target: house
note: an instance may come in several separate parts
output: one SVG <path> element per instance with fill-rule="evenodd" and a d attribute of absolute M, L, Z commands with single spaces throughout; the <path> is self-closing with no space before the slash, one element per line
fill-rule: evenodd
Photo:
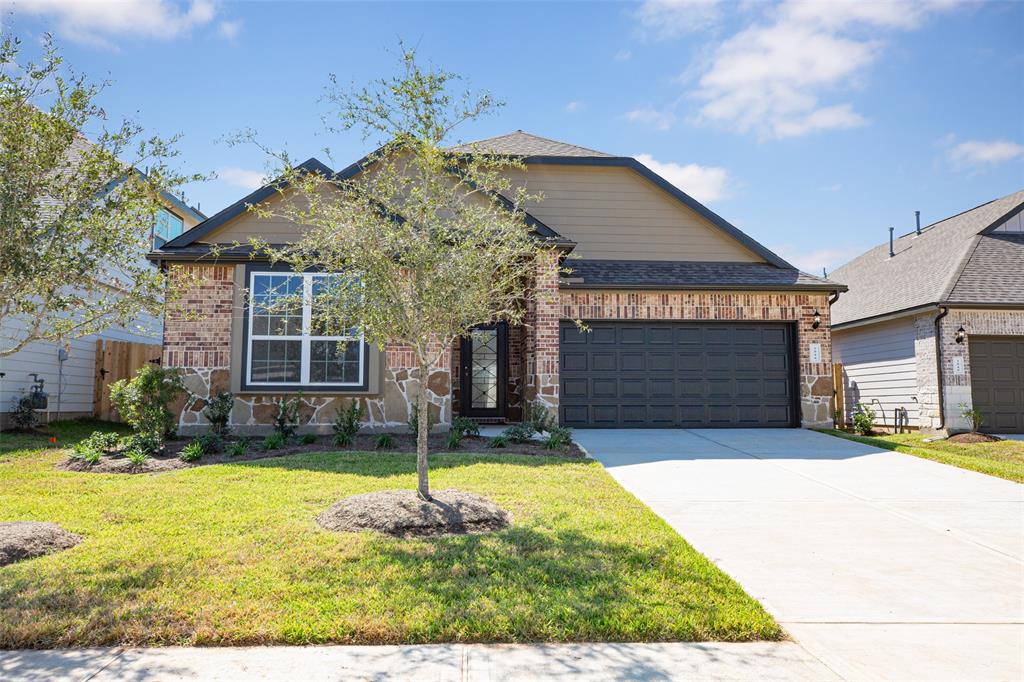
<path fill-rule="evenodd" d="M 964 430 L 970 425 L 961 414 L 961 403 L 979 409 L 984 418 L 983 430 L 996 433 L 1024 433 L 1024 196 L 1022 190 L 910 232 L 872 249 L 832 273 L 831 278 L 850 287 L 832 308 L 832 330 L 835 360 L 844 366 L 846 403 L 851 409 L 858 403 L 871 405 L 891 426 L 896 413 L 905 411 L 909 425 L 927 430 Z"/>
<path fill-rule="evenodd" d="M 12 355 L 0 358 L 0 429 L 9 427 L 12 402 L 29 392 L 38 380 L 49 397 L 47 408 L 38 412 L 41 421 L 91 416 L 94 412 L 94 388 L 97 374 L 96 359 L 96 344 L 105 340 L 155 344 L 160 342 L 162 320 L 151 315 L 144 315 L 129 327 L 114 326 L 99 333 L 68 340 L 64 343 L 34 341 Z M 202 222 L 207 217 L 170 193 L 164 193 L 152 231 L 154 247 Z M 8 318 L 0 327 L 0 338 L 17 338 L 23 321 Z M 146 255 L 140 251 L 139 259 Z"/>
<path fill-rule="evenodd" d="M 498 423 L 522 419 L 526 407 L 537 403 L 556 414 L 563 425 L 574 427 L 782 427 L 830 425 L 832 388 L 829 305 L 843 286 L 801 272 L 636 160 L 519 132 L 476 142 L 474 147 L 523 158 L 527 170 L 510 171 L 513 180 L 546 197 L 529 208 L 528 221 L 538 235 L 557 245 L 572 273 L 562 274 L 553 258 L 540 265 L 533 284 L 551 294 L 528 309 L 526 324 L 516 327 L 497 324 L 455 345 L 442 369 L 426 378 L 433 415 L 443 425 L 456 414 Z M 378 429 L 406 428 L 417 378 L 410 353 L 398 345 L 378 348 L 358 343 L 330 368 L 314 357 L 316 342 L 301 329 L 294 338 L 260 337 L 261 320 L 246 306 L 244 290 L 260 291 L 286 283 L 287 273 L 254 259 L 245 245 L 253 233 L 276 245 L 296 240 L 302 226 L 256 215 L 246 206 L 289 199 L 271 185 L 251 193 L 149 255 L 164 267 L 193 273 L 199 282 L 184 298 L 201 319 L 168 310 L 164 327 L 164 364 L 182 369 L 193 397 L 181 409 L 180 432 L 196 432 L 205 426 L 201 411 L 210 394 L 227 389 L 236 395 L 233 423 L 242 430 L 256 431 L 270 423 L 277 397 L 302 390 L 302 419 L 309 429 L 324 430 L 347 397 L 366 401 L 366 426 Z M 330 174 L 334 171 L 312 158 L 302 168 Z M 358 163 L 338 173 L 341 178 L 359 171 Z M 578 331 L 573 319 L 586 320 L 589 332 Z"/>

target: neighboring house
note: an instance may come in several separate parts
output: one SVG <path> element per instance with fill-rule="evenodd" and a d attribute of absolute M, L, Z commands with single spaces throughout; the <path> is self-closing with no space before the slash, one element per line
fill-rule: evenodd
<path fill-rule="evenodd" d="M 1024 434 L 1024 198 L 1023 190 L 899 237 L 874 248 L 832 273 L 831 278 L 850 287 L 832 308 L 832 326 L 835 361 L 844 364 L 846 403 L 851 410 L 861 402 L 885 414 L 886 424 L 892 426 L 895 410 L 905 410 L 910 425 L 929 430 L 969 428 L 959 405 L 972 405 L 984 415 L 983 431 Z"/>
<path fill-rule="evenodd" d="M 12 402 L 28 392 L 34 383 L 33 374 L 44 381 L 44 390 L 49 394 L 48 409 L 40 412 L 41 421 L 46 421 L 59 418 L 72 418 L 92 415 L 96 372 L 96 343 L 101 340 L 124 341 L 155 344 L 161 340 L 162 320 L 145 314 L 130 327 L 111 327 L 101 333 L 68 340 L 64 343 L 36 341 L 10 356 L 0 358 L 0 429 L 10 426 L 9 412 L 12 408 Z M 157 246 L 191 228 L 207 217 L 168 192 L 162 195 L 164 207 L 158 212 L 153 229 L 153 245 Z M 4 322 L 0 334 L 16 336 L 18 327 L 23 322 L 11 319 Z"/>
<path fill-rule="evenodd" d="M 522 157 L 528 170 L 512 172 L 513 178 L 546 198 L 529 209 L 528 221 L 538 236 L 556 244 L 572 272 L 562 277 L 553 258 L 541 262 L 533 285 L 551 294 L 530 307 L 524 326 L 493 325 L 454 346 L 445 365 L 426 379 L 433 415 L 443 425 L 456 414 L 493 422 L 519 421 L 529 405 L 538 404 L 557 414 L 561 424 L 576 427 L 784 427 L 829 425 L 832 393 L 829 300 L 845 287 L 801 272 L 634 159 L 615 156 L 519 132 L 477 142 L 478 148 Z M 263 187 L 150 254 L 165 267 L 190 271 L 202 280 L 195 292 L 184 296 L 201 320 L 168 311 L 164 327 L 164 364 L 182 368 L 194 397 L 182 409 L 179 428 L 184 434 L 203 429 L 202 409 L 209 394 L 228 389 L 236 395 L 233 424 L 254 432 L 270 423 L 278 397 L 302 391 L 302 418 L 307 427 L 323 431 L 347 396 L 366 401 L 366 426 L 379 429 L 405 428 L 418 381 L 410 352 L 400 346 L 377 347 L 351 343 L 341 360 L 326 362 L 324 341 L 299 333 L 292 337 L 258 335 L 267 322 L 246 305 L 245 291 L 282 290 L 292 276 L 295 287 L 316 274 L 294 275 L 250 257 L 247 239 L 256 233 L 272 244 L 290 243 L 301 235 L 302 226 L 256 216 L 247 205 L 289 200 L 272 187 Z M 334 172 L 312 158 L 301 167 L 329 174 Z M 582 334 L 571 320 L 585 320 L 591 331 Z M 351 177 L 360 167 L 355 163 L 336 177 Z"/>

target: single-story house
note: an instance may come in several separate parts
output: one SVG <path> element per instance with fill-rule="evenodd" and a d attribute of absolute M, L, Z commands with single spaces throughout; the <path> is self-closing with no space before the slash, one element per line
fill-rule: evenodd
<path fill-rule="evenodd" d="M 475 143 L 476 147 L 521 157 L 527 169 L 509 172 L 546 199 L 529 207 L 528 221 L 538 235 L 555 244 L 572 273 L 561 273 L 553 257 L 540 265 L 533 284 L 552 294 L 530 308 L 524 326 L 493 325 L 450 349 L 450 362 L 426 378 L 433 415 L 442 426 L 456 414 L 497 423 L 519 421 L 528 405 L 541 404 L 570 427 L 789 427 L 830 425 L 832 390 L 829 303 L 846 287 L 800 271 L 633 158 L 616 156 L 518 131 Z M 232 421 L 241 431 L 266 428 L 280 396 L 302 391 L 302 416 L 306 430 L 326 430 L 338 406 L 353 397 L 366 402 L 366 426 L 377 429 L 405 428 L 418 381 L 410 352 L 400 346 L 351 345 L 336 367 L 325 367 L 314 338 L 259 337 L 259 323 L 242 294 L 282 284 L 272 278 L 317 276 L 282 272 L 252 257 L 246 241 L 255 233 L 276 245 L 296 240 L 303 226 L 262 218 L 246 208 L 251 204 L 287 200 L 287 194 L 269 185 L 250 194 L 149 254 L 164 267 L 192 271 L 201 281 L 184 299 L 201 320 L 168 310 L 164 328 L 164 364 L 182 369 L 194 397 L 181 408 L 180 431 L 187 434 L 204 428 L 202 409 L 209 394 L 228 389 L 237 396 Z M 312 158 L 302 167 L 328 174 L 335 172 Z M 588 323 L 584 334 L 572 323 L 577 318 Z M 355 163 L 337 176 L 359 171 Z"/>
<path fill-rule="evenodd" d="M 961 404 L 980 410 L 984 419 L 982 430 L 995 433 L 1024 433 L 1024 191 L 1019 191 L 898 237 L 871 249 L 829 275 L 850 288 L 832 308 L 832 334 L 836 362 L 843 364 L 846 404 L 851 411 L 860 402 L 885 415 L 886 425 L 892 426 L 897 411 L 906 415 L 910 426 L 928 430 L 964 430 L 970 425 L 961 414 Z"/>

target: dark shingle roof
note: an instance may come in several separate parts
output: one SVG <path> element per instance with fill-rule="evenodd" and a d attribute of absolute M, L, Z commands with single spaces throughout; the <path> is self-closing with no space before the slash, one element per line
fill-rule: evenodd
<path fill-rule="evenodd" d="M 613 155 L 563 142 L 526 133 L 520 130 L 511 133 L 462 144 L 451 147 L 451 151 L 460 152 L 478 152 L 482 151 L 511 156 L 589 157 L 613 158 Z"/>
<path fill-rule="evenodd" d="M 1024 233 L 993 233 L 981 235 L 946 300 L 951 303 L 971 303 L 1024 305 Z"/>
<path fill-rule="evenodd" d="M 850 289 L 832 307 L 832 324 L 837 325 L 945 301 L 976 241 L 977 235 L 1000 221 L 1024 202 L 1024 189 L 927 226 L 919 237 L 913 232 L 894 240 L 895 257 L 888 256 L 888 242 L 878 245 L 830 274 L 830 279 L 847 285 Z M 984 300 L 998 300 L 999 281 L 992 281 Z"/>
<path fill-rule="evenodd" d="M 611 287 L 689 289 L 725 288 L 734 289 L 783 289 L 794 288 L 833 291 L 846 289 L 842 285 L 789 268 L 781 268 L 765 263 L 597 260 L 569 259 L 564 264 L 571 272 L 563 276 L 563 286 L 582 288 Z"/>

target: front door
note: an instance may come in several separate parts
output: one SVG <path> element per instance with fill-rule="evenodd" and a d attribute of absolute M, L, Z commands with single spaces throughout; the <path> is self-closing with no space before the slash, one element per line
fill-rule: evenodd
<path fill-rule="evenodd" d="M 462 339 L 461 344 L 460 411 L 462 415 L 472 417 L 505 417 L 507 334 L 507 327 L 505 323 L 477 327 L 471 336 Z"/>

